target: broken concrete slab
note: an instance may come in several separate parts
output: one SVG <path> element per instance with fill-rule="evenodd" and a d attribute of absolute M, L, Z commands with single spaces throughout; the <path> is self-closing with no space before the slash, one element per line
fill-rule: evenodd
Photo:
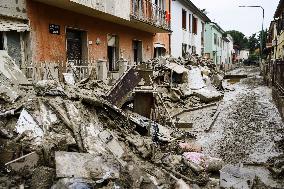
<path fill-rule="evenodd" d="M 15 63 L 11 57 L 9 56 L 7 51 L 1 50 L 0 51 L 0 79 L 1 77 L 0 83 L 5 82 L 12 83 L 16 85 L 19 84 L 30 84 L 29 82 L 18 66 Z"/>
<path fill-rule="evenodd" d="M 55 95 L 53 96 L 60 95 L 65 95 L 64 91 L 62 87 L 57 81 L 53 80 L 40 80 L 42 81 L 38 81 L 35 85 L 35 91 L 36 91 L 38 95 Z"/>
<path fill-rule="evenodd" d="M 217 101 L 223 98 L 224 95 L 217 91 L 210 90 L 206 88 L 201 88 L 203 89 L 195 90 L 193 91 L 193 95 L 199 97 L 201 101 L 205 102 L 206 103 L 212 102 L 213 101 Z"/>
<path fill-rule="evenodd" d="M 40 144 L 42 140 L 44 133 L 42 129 L 34 119 L 27 111 L 28 110 L 23 109 L 18 120 L 16 125 L 16 129 L 17 133 L 22 134 L 25 132 L 28 136 L 30 139 L 34 140 L 35 144 Z"/>
<path fill-rule="evenodd" d="M 8 87 L 0 84 L 0 100 L 11 103 L 14 103 L 20 96 L 17 91 L 12 88 L 13 87 Z"/>
<path fill-rule="evenodd" d="M 188 84 L 189 88 L 195 90 L 200 89 L 206 86 L 206 85 L 203 79 L 200 68 L 196 67 L 191 67 L 191 70 L 188 71 Z"/>
<path fill-rule="evenodd" d="M 98 180 L 105 179 L 115 179 L 119 178 L 119 165 L 111 157 L 97 156 L 90 154 L 85 153 L 81 153 L 57 151 L 55 152 L 56 170 L 56 174 L 57 178 L 81 178 Z"/>

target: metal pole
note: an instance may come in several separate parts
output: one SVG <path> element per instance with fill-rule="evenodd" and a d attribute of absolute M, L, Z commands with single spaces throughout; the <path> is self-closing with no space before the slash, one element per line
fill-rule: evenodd
<path fill-rule="evenodd" d="M 262 27 L 260 38 L 260 62 L 262 57 L 263 52 L 262 41 L 263 43 L 264 34 L 263 36 L 264 30 L 263 31 L 264 25 L 265 12 L 264 8 L 261 6 L 238 6 L 241 7 L 246 7 L 257 8 L 261 8 L 263 12 Z"/>

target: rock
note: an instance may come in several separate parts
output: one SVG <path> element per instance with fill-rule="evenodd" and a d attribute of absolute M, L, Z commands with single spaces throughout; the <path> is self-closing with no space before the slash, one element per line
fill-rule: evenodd
<path fill-rule="evenodd" d="M 61 152 L 57 151 L 59 152 L 55 152 L 56 170 L 56 174 L 57 178 L 62 178 L 66 177 L 73 178 L 71 177 L 78 178 L 82 178 L 98 180 L 115 179 L 119 178 L 119 166 L 114 159 L 111 159 L 111 157 L 96 156 L 91 154 L 84 153 L 66 152 Z"/>
<path fill-rule="evenodd" d="M 223 98 L 224 95 L 220 93 L 217 91 L 210 90 L 205 88 L 197 90 L 195 90 L 193 91 L 193 95 L 194 95 L 200 98 L 200 100 L 206 103 L 212 102 L 213 101 L 217 101 Z"/>
<path fill-rule="evenodd" d="M 224 165 L 224 161 L 222 159 L 216 158 L 208 158 L 205 160 L 206 170 L 209 172 L 218 172 L 222 169 Z"/>

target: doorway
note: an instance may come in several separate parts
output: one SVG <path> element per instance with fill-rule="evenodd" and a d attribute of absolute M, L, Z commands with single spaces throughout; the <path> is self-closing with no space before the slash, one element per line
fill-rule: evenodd
<path fill-rule="evenodd" d="M 107 36 L 108 42 L 108 48 L 107 50 L 109 66 L 109 71 L 116 71 L 118 70 L 118 66 L 116 64 L 117 60 L 118 62 L 119 56 L 119 41 L 117 36 L 115 35 L 109 35 Z"/>
<path fill-rule="evenodd" d="M 85 31 L 68 28 L 66 30 L 67 52 L 67 56 L 68 62 L 73 62 L 76 64 L 82 64 L 82 60 L 87 60 L 87 35 Z"/>
<path fill-rule="evenodd" d="M 142 60 L 142 41 L 137 40 L 133 40 L 133 53 L 134 61 L 136 64 L 141 62 Z"/>

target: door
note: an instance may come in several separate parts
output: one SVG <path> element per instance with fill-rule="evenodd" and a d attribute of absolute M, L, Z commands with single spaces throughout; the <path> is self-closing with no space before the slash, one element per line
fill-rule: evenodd
<path fill-rule="evenodd" d="M 67 58 L 69 62 L 80 62 L 82 59 L 82 31 L 72 29 L 68 29 L 66 30 L 67 48 Z"/>
<path fill-rule="evenodd" d="M 142 60 L 142 41 L 134 40 L 133 41 L 133 52 L 134 62 L 136 63 L 140 63 Z"/>
<path fill-rule="evenodd" d="M 118 65 L 117 67 L 116 63 L 119 58 L 119 51 L 118 53 L 119 47 L 118 49 L 119 45 L 118 36 L 114 35 L 108 35 L 107 40 L 108 38 L 108 47 L 107 51 L 108 50 L 107 54 L 108 54 L 109 67 L 109 71 L 114 71 L 118 70 Z"/>

